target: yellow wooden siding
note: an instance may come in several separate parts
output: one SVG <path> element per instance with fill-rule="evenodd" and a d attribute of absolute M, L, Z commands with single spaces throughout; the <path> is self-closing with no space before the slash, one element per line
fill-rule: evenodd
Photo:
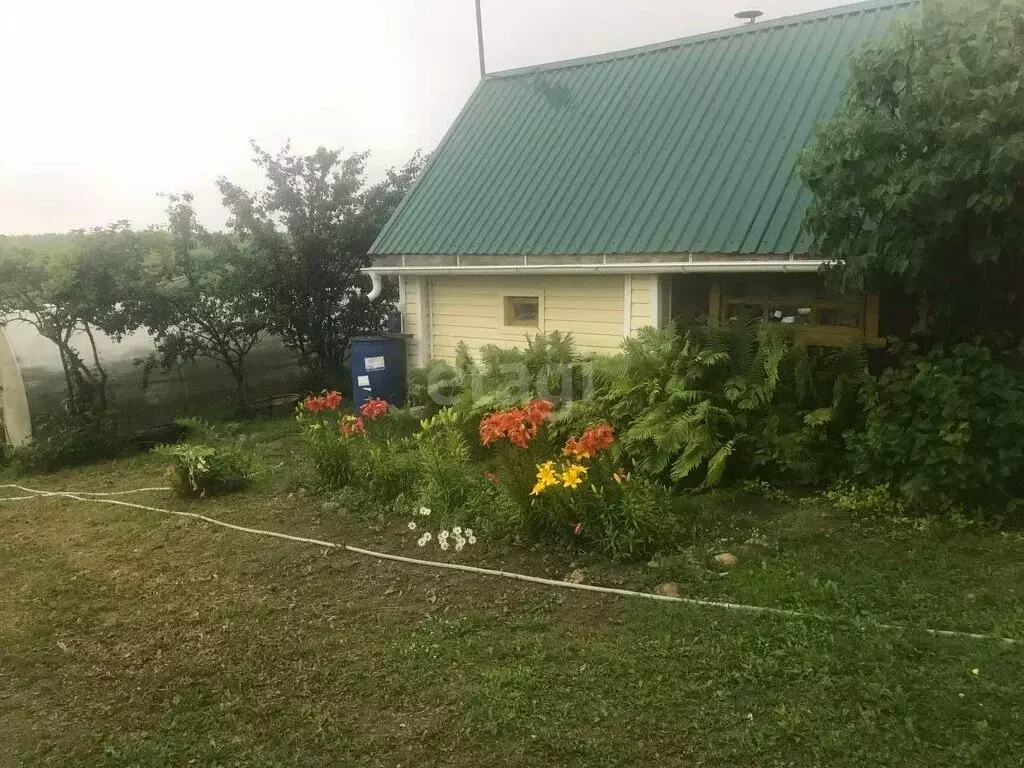
<path fill-rule="evenodd" d="M 653 325 L 650 281 L 645 276 L 637 275 L 631 278 L 631 333 L 643 327 Z"/>
<path fill-rule="evenodd" d="M 407 334 L 407 348 L 409 364 L 414 366 L 419 365 L 420 359 L 421 329 L 420 324 L 420 311 L 421 281 L 426 278 L 413 276 L 403 277 L 405 302 L 401 309 L 403 316 L 403 333 Z"/>
<path fill-rule="evenodd" d="M 622 276 L 447 276 L 433 278 L 430 293 L 430 314 L 432 330 L 432 357 L 453 361 L 457 342 L 465 340 L 473 352 L 488 343 L 506 347 L 523 347 L 527 335 L 556 330 L 572 334 L 580 351 L 610 354 L 618 349 L 623 337 L 624 288 Z M 538 295 L 541 299 L 539 328 L 510 328 L 503 325 L 503 296 Z"/>

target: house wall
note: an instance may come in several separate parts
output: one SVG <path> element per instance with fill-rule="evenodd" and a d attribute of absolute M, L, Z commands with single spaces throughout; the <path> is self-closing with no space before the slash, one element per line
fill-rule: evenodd
<path fill-rule="evenodd" d="M 626 277 L 626 289 L 630 296 L 630 321 L 629 328 L 623 330 L 631 333 L 642 327 L 655 324 L 654 320 L 656 309 L 655 285 L 654 280 L 657 276 L 651 275 L 632 275 Z"/>
<path fill-rule="evenodd" d="M 556 330 L 572 334 L 580 351 L 609 354 L 617 352 L 627 329 L 649 324 L 652 310 L 649 293 L 653 284 L 649 275 L 633 277 L 628 302 L 626 288 L 628 280 L 621 275 L 583 275 L 579 276 L 411 276 L 404 278 L 404 329 L 411 336 L 410 363 L 420 366 L 425 359 L 454 360 L 456 345 L 464 339 L 473 352 L 488 344 L 510 347 L 524 347 L 527 335 Z M 536 295 L 539 299 L 540 316 L 537 328 L 504 326 L 504 296 Z M 625 320 L 626 303 L 630 305 L 629 326 Z"/>
<path fill-rule="evenodd" d="M 423 282 L 424 278 L 416 277 L 400 277 L 400 309 L 402 313 L 402 331 L 409 336 L 407 349 L 409 364 L 413 366 L 421 365 L 422 356 L 424 348 L 422 337 L 423 320 L 421 299 Z"/>
<path fill-rule="evenodd" d="M 454 361 L 456 345 L 464 339 L 473 352 L 488 344 L 509 347 L 524 347 L 526 336 L 555 330 L 573 334 L 580 351 L 611 355 L 619 350 L 623 338 L 646 326 L 665 327 L 674 322 L 688 323 L 701 318 L 720 319 L 724 278 L 714 275 L 650 274 L 623 275 L 403 276 L 400 291 L 405 333 L 409 335 L 409 365 L 421 366 L 430 358 Z M 877 295 L 866 295 L 866 322 L 864 330 L 797 329 L 809 343 L 833 346 L 862 340 L 870 346 L 880 346 L 885 330 L 878 332 L 879 302 Z M 504 296 L 536 295 L 539 299 L 540 315 L 538 328 L 508 327 L 503 325 Z M 902 308 L 906 298 L 895 303 Z"/>

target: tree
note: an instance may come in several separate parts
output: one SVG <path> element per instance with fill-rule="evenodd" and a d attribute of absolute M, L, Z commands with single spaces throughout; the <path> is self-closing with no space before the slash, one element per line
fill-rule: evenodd
<path fill-rule="evenodd" d="M 931 0 L 915 18 L 896 24 L 885 39 L 870 45 L 854 59 L 851 76 L 839 112 L 819 127 L 812 142 L 800 155 L 797 171 L 815 195 L 804 220 L 816 254 L 834 264 L 828 271 L 838 289 L 856 291 L 901 286 L 919 301 L 919 329 L 940 338 L 973 331 L 1011 329 L 1021 333 L 1021 258 L 1024 253 L 1024 2 L 1020 0 Z"/>
<path fill-rule="evenodd" d="M 248 410 L 248 377 L 245 360 L 266 330 L 267 322 L 261 311 L 260 298 L 253 290 L 254 261 L 250 252 L 242 248 L 228 235 L 207 232 L 197 221 L 190 193 L 170 197 L 168 211 L 169 255 L 152 266 L 140 301 L 144 323 L 154 338 L 157 358 L 166 370 L 196 358 L 206 358 L 224 365 L 235 380 L 238 409 L 242 414 Z"/>
<path fill-rule="evenodd" d="M 267 176 L 267 187 L 253 194 L 221 177 L 217 183 L 230 214 L 229 224 L 252 251 L 257 267 L 256 285 L 272 331 L 296 354 L 313 382 L 321 386 L 338 383 L 350 339 L 360 333 L 380 331 L 394 298 L 385 294 L 372 303 L 365 297 L 371 281 L 359 271 L 370 264 L 367 250 L 422 168 L 423 160 L 418 152 L 403 168 L 389 170 L 380 182 L 367 188 L 365 181 L 366 152 L 343 157 L 340 152 L 320 148 L 310 155 L 292 155 L 287 145 L 278 155 L 271 155 L 254 144 L 255 160 Z"/>
<path fill-rule="evenodd" d="M 138 327 L 132 305 L 124 300 L 141 273 L 144 256 L 149 247 L 145 238 L 131 231 L 125 222 L 75 234 L 73 247 L 66 252 L 41 255 L 22 249 L 0 252 L 0 326 L 16 321 L 25 322 L 57 346 L 66 382 L 68 409 L 72 416 L 81 416 L 94 411 L 106 411 L 108 407 L 107 373 L 101 361 L 96 342 L 96 331 L 103 332 L 116 340 Z M 88 346 L 84 356 L 79 346 Z"/>

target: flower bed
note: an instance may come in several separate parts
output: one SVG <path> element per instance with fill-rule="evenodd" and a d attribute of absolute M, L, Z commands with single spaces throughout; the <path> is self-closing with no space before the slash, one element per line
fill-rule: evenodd
<path fill-rule="evenodd" d="M 345 411 L 339 393 L 328 392 L 308 398 L 299 406 L 297 417 L 310 448 L 316 471 L 325 487 L 357 495 L 374 507 L 390 505 L 399 514 L 413 513 L 408 525 L 421 547 L 430 544 L 457 552 L 476 541 L 474 528 L 505 536 L 525 535 L 556 539 L 577 547 L 593 549 L 620 560 L 645 557 L 674 540 L 677 501 L 669 490 L 630 471 L 612 456 L 616 433 L 608 422 L 597 422 L 566 438 L 555 423 L 555 408 L 549 400 L 532 399 L 519 406 L 488 412 L 474 424 L 479 445 L 474 447 L 466 438 L 466 420 L 475 418 L 447 408 L 410 433 L 408 413 L 376 398 L 363 405 L 357 414 Z M 431 529 L 425 530 L 422 509 L 431 514 Z"/>

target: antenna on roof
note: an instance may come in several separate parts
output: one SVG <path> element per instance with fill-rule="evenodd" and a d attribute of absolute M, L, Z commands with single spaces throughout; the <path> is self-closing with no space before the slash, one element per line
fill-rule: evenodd
<path fill-rule="evenodd" d="M 481 6 L 481 0 L 475 0 L 476 22 L 477 27 L 478 47 L 480 75 L 482 79 L 486 74 L 484 39 Z"/>
<path fill-rule="evenodd" d="M 738 12 L 734 14 L 735 18 L 748 21 L 747 23 L 753 24 L 759 17 L 763 15 L 763 11 L 751 9 Z"/>

